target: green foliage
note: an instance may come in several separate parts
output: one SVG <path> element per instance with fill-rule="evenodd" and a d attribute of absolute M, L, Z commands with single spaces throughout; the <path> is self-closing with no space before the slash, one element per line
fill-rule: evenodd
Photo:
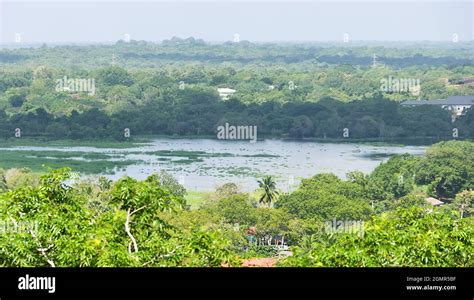
<path fill-rule="evenodd" d="M 186 194 L 186 190 L 172 175 L 167 172 L 163 170 L 160 170 L 160 172 L 154 175 L 151 175 L 155 178 L 153 180 L 158 183 L 159 186 L 165 189 L 166 189 L 172 194 L 178 197 L 183 198 Z M 179 201 L 183 201 L 182 199 Z"/>
<path fill-rule="evenodd" d="M 255 222 L 254 228 L 257 230 L 255 236 L 257 240 L 257 244 L 264 245 L 268 245 L 272 244 L 277 236 L 281 237 L 285 237 L 290 233 L 290 229 L 289 224 L 294 217 L 282 209 L 275 209 L 263 207 L 259 207 L 254 210 L 253 214 Z"/>
<path fill-rule="evenodd" d="M 206 209 L 210 211 L 214 214 L 222 218 L 223 221 L 227 223 L 234 224 L 238 223 L 244 226 L 246 225 L 249 226 L 253 225 L 255 221 L 254 217 L 252 213 L 254 208 L 250 200 L 247 195 L 243 194 L 237 194 L 220 200 L 215 203 L 209 205 Z"/>
<path fill-rule="evenodd" d="M 428 185 L 429 193 L 434 196 L 445 198 L 454 198 L 457 193 L 465 189 L 474 189 L 474 143 L 465 141 L 449 141 L 447 142 L 441 142 L 428 149 L 426 155 L 421 161 L 417 169 L 416 179 L 417 183 L 424 185 Z"/>
<path fill-rule="evenodd" d="M 414 98 L 409 92 L 381 92 L 381 80 L 390 77 L 419 79 L 423 84 L 420 97 L 424 99 L 438 99 L 453 95 L 473 95 L 473 85 L 459 83 L 459 79 L 473 75 L 471 43 L 456 46 L 451 44 L 428 45 L 424 48 L 417 45 L 361 45 L 349 49 L 333 44 L 322 45 L 268 44 L 211 44 L 191 39 L 176 39 L 159 44 L 136 42 L 130 44 L 67 46 L 15 49 L 14 53 L 6 49 L 0 50 L 0 66 L 0 137 L 11 137 L 15 128 L 21 128 L 24 135 L 74 139 L 97 139 L 108 138 L 123 140 L 123 128 L 130 128 L 133 134 L 188 135 L 215 135 L 216 126 L 225 122 L 258 125 L 260 136 L 326 139 L 342 139 L 342 129 L 350 128 L 350 139 L 369 139 L 396 142 L 400 140 L 414 142 L 452 139 L 452 127 L 459 128 L 460 138 L 474 138 L 472 109 L 452 124 L 450 112 L 438 107 L 401 107 L 398 102 Z M 72 79 L 95 79 L 96 90 L 93 94 L 83 91 L 68 92 L 55 90 L 56 81 L 65 77 Z M 220 86 L 237 89 L 232 99 L 223 101 L 216 92 Z M 369 69 L 374 51 L 383 62 L 384 66 Z M 106 64 L 113 55 L 121 66 Z M 85 52 L 89 59 L 77 60 Z"/>
<path fill-rule="evenodd" d="M 424 207 L 428 206 L 427 202 L 424 196 L 423 195 L 415 194 L 409 194 L 407 195 L 402 197 L 398 199 L 392 203 L 390 209 L 407 208 L 414 207 L 412 206 Z"/>
<path fill-rule="evenodd" d="M 238 186 L 234 183 L 226 183 L 216 188 L 216 193 L 219 198 L 226 198 L 236 194 L 238 194 Z"/>
<path fill-rule="evenodd" d="M 228 184 L 218 191 L 219 195 L 199 209 L 185 209 L 184 188 L 167 173 L 155 174 L 142 181 L 126 177 L 114 182 L 101 177 L 95 180 L 81 180 L 67 168 L 54 169 L 38 177 L 27 170 L 9 170 L 0 172 L 3 191 L 0 195 L 0 218 L 4 231 L 0 236 L 0 266 L 110 266 L 114 267 L 191 266 L 238 266 L 240 258 L 277 256 L 276 243 L 289 245 L 294 254 L 281 263 L 285 266 L 409 266 L 473 267 L 473 190 L 463 189 L 439 208 L 426 203 L 426 189 L 437 180 L 426 176 L 434 169 L 451 168 L 463 187 L 472 181 L 471 164 L 464 159 L 472 154 L 469 142 L 451 142 L 433 145 L 423 157 L 396 156 L 381 165 L 368 175 L 358 172 L 350 172 L 345 181 L 332 174 L 319 174 L 304 180 L 296 191 L 281 196 L 275 207 L 257 207 L 257 200 L 248 194 L 236 193 L 236 185 Z M 327 231 L 328 222 L 346 221 L 352 224 L 340 232 Z M 352 221 L 365 221 L 356 233 Z M 422 186 L 416 185 L 421 175 L 425 176 Z M 400 175 L 411 180 L 400 182 Z M 267 186 L 273 186 L 271 176 Z"/>
<path fill-rule="evenodd" d="M 3 185 L 2 184 L 4 190 L 9 189 L 15 189 L 19 187 L 36 186 L 39 182 L 39 176 L 31 171 L 30 169 L 24 168 L 19 169 L 9 169 L 5 171 L 2 175 Z"/>
<path fill-rule="evenodd" d="M 160 182 L 156 176 L 152 175 L 144 181 L 138 181 L 129 177 L 122 178 L 114 185 L 111 191 L 111 198 L 112 202 L 119 203 L 120 207 L 124 209 L 137 209 L 145 207 L 147 211 L 152 211 L 150 212 L 170 210 L 183 204 L 181 200 L 177 198 L 168 191 L 160 187 Z"/>
<path fill-rule="evenodd" d="M 418 161 L 418 158 L 405 154 L 403 155 L 399 155 L 392 157 L 386 162 L 379 165 L 370 175 L 366 189 L 367 196 L 375 201 L 384 200 L 390 200 L 402 197 L 406 195 L 412 191 L 414 185 L 415 167 Z"/>
<path fill-rule="evenodd" d="M 71 176 L 67 169 L 59 169 L 42 176 L 40 183 L 37 187 L 21 187 L 1 195 L 0 206 L 1 220 L 12 225 L 6 234 L 0 235 L 0 261 L 3 266 L 79 266 L 94 265 L 95 246 L 87 242 L 91 240 L 92 229 L 91 218 L 91 212 L 82 208 L 86 200 L 73 192 L 71 188 L 62 182 Z M 22 224 L 27 224 L 22 228 Z"/>
<path fill-rule="evenodd" d="M 454 201 L 453 202 L 454 207 L 459 211 L 461 219 L 462 218 L 467 217 L 473 215 L 474 213 L 474 191 L 472 190 L 466 190 L 457 194 Z"/>
<path fill-rule="evenodd" d="M 278 248 L 276 246 L 262 245 L 258 245 L 252 244 L 246 249 L 248 250 L 244 253 L 244 257 L 254 258 L 255 257 L 273 257 L 277 256 L 278 252 Z"/>
<path fill-rule="evenodd" d="M 273 205 L 277 198 L 279 194 L 279 193 L 276 189 L 276 183 L 272 177 L 270 176 L 265 176 L 262 180 L 258 180 L 259 188 L 263 189 L 263 191 L 262 195 L 259 199 L 259 203 L 263 205 L 265 205 L 269 207 L 273 206 Z"/>
<path fill-rule="evenodd" d="M 170 174 L 161 172 L 141 181 L 126 177 L 114 182 L 101 178 L 95 181 L 80 181 L 67 169 L 58 169 L 39 175 L 25 169 L 12 169 L 0 172 L 0 221 L 10 224 L 6 233 L 0 235 L 0 266 L 138 266 L 208 266 L 239 265 L 236 254 L 247 257 L 276 255 L 275 240 L 283 241 L 294 247 L 294 256 L 285 260 L 284 265 L 303 266 L 473 266 L 472 250 L 472 190 L 474 186 L 474 147 L 472 142 L 451 141 L 436 144 L 421 158 L 398 154 L 367 175 L 355 171 L 342 180 L 331 174 L 320 174 L 304 180 L 296 191 L 279 197 L 274 179 L 269 175 L 259 181 L 261 196 L 256 199 L 240 193 L 233 182 L 219 187 L 209 203 L 200 209 L 188 210 L 185 199 L 186 191 Z M 453 44 L 437 43 L 433 45 L 367 44 L 349 48 L 334 44 L 253 44 L 249 42 L 210 44 L 198 39 L 174 37 L 159 44 L 140 42 L 94 45 L 7 49 L 0 50 L 0 137 L 12 138 L 15 128 L 21 128 L 22 136 L 77 140 L 111 138 L 125 143 L 124 128 L 129 128 L 133 135 L 176 135 L 215 136 L 216 127 L 224 123 L 257 125 L 259 135 L 299 139 L 341 140 L 344 127 L 349 129 L 351 141 L 359 140 L 407 141 L 411 143 L 452 139 L 452 128 L 459 128 L 460 139 L 474 138 L 474 109 L 470 109 L 453 123 L 449 112 L 439 107 L 402 107 L 398 102 L 414 98 L 409 92 L 381 92 L 381 80 L 389 77 L 421 79 L 421 99 L 438 99 L 453 95 L 472 95 L 474 89 L 463 80 L 474 73 L 472 42 Z M 346 234 L 327 235 L 321 232 L 325 221 L 340 220 L 365 220 L 364 237 Z M 55 91 L 55 81 L 64 77 L 94 79 L 97 86 L 94 94 L 79 91 L 72 93 Z M 18 167 L 29 161 L 33 171 L 40 171 L 40 165 L 31 162 L 31 151 L 2 154 L 3 167 Z M 56 167 L 67 165 L 76 170 L 83 164 L 72 158 L 78 153 L 64 153 L 51 164 Z M 88 154 L 94 160 L 80 172 L 101 170 L 112 165 L 97 154 Z M 427 194 L 444 199 L 448 204 L 436 209 L 426 204 Z M 229 100 L 222 100 L 216 91 L 220 86 L 238 90 Z M 369 68 L 374 50 L 384 66 Z M 109 66 L 104 62 L 113 55 L 122 66 Z M 190 161 L 201 160 L 201 154 L 182 153 Z M 256 242 L 248 243 L 249 228 Z M 89 60 L 77 60 L 86 52 Z M 113 162 L 116 167 L 130 162 Z M 46 158 L 49 152 L 35 153 Z"/>
<path fill-rule="evenodd" d="M 274 244 L 274 239 L 278 237 L 283 237 L 290 241 L 296 242 L 299 233 L 303 234 L 308 231 L 301 227 L 301 223 L 293 216 L 284 210 L 265 207 L 254 207 L 246 194 L 238 194 L 220 200 L 207 206 L 205 209 L 209 214 L 206 220 L 210 220 L 212 216 L 217 216 L 218 220 L 213 221 L 229 225 L 238 226 L 238 230 L 243 238 L 248 228 L 253 228 L 254 232 L 255 242 L 259 245 L 267 245 Z M 246 246 L 240 239 L 237 239 L 240 246 Z"/>
<path fill-rule="evenodd" d="M 19 108 L 10 108 L 10 103 L 5 110 L 0 104 L 0 122 L 4 123 L 0 137 L 12 137 L 15 128 L 21 128 L 24 136 L 42 136 L 57 139 L 88 139 L 111 138 L 118 140 L 124 140 L 123 128 L 129 128 L 133 135 L 162 135 L 215 136 L 217 126 L 227 123 L 234 124 L 255 124 L 259 129 L 259 135 L 281 137 L 343 140 L 343 129 L 348 127 L 351 140 L 377 140 L 391 142 L 415 143 L 451 139 L 453 126 L 449 112 L 433 106 L 428 109 L 406 108 L 384 98 L 366 99 L 345 104 L 333 99 L 328 99 L 315 103 L 279 103 L 270 101 L 260 104 L 252 103 L 246 104 L 235 100 L 221 101 L 215 90 L 207 88 L 190 88 L 182 90 L 167 89 L 147 100 L 141 97 L 152 97 L 147 93 L 142 93 L 138 96 L 133 95 L 123 86 L 114 86 L 103 99 L 96 99 L 97 103 L 84 100 L 84 104 L 62 98 L 46 101 L 40 96 L 33 98 L 38 100 L 23 103 L 21 109 L 28 112 L 18 112 Z M 470 110 L 457 121 L 463 128 L 460 132 L 460 138 L 474 137 L 474 133 L 468 123 L 474 110 Z M 400 116 L 390 121 L 384 118 L 389 118 Z M 64 97 L 57 94 L 49 97 Z M 260 115 L 257 122 L 254 114 Z"/>
<path fill-rule="evenodd" d="M 99 81 L 106 85 L 111 86 L 118 85 L 129 86 L 133 83 L 133 79 L 132 78 L 125 69 L 115 66 L 111 66 L 106 68 L 98 70 L 97 74 Z"/>
<path fill-rule="evenodd" d="M 307 267 L 311 266 L 358 267 L 392 267 L 396 266 L 407 267 L 446 267 L 450 266 L 469 267 L 474 266 L 473 219 L 459 219 L 436 209 L 430 210 L 418 207 L 407 208 L 402 208 L 376 216 L 369 221 L 364 223 L 364 233 L 363 237 L 356 234 L 340 234 L 336 239 L 329 243 L 312 242 L 309 248 L 294 247 L 294 256 L 285 260 L 282 265 L 291 266 L 302 266 Z"/>
<path fill-rule="evenodd" d="M 204 230 L 194 226 L 185 230 L 169 225 L 164 218 L 159 217 L 163 212 L 178 214 L 183 203 L 179 195 L 174 195 L 162 187 L 155 176 L 150 177 L 144 181 L 137 181 L 130 178 L 124 178 L 113 185 L 102 180 L 97 187 L 85 184 L 75 187 L 64 184 L 72 175 L 67 168 L 54 170 L 42 176 L 38 185 L 22 187 L 0 194 L 0 220 L 9 224 L 5 233 L 0 236 L 0 266 L 7 266 L 219 266 L 223 264 L 232 265 L 239 263 L 230 249 L 229 241 L 218 229 Z M 132 236 L 138 246 L 132 251 Z"/>
<path fill-rule="evenodd" d="M 282 208 L 302 219 L 331 220 L 335 218 L 341 220 L 349 219 L 351 220 L 366 219 L 372 214 L 372 210 L 369 204 L 369 201 L 364 199 L 364 192 L 362 186 L 357 183 L 348 181 L 344 181 L 331 174 L 319 174 L 309 179 L 304 179 L 298 189 L 289 195 L 285 195 L 277 202 L 276 207 Z"/>
<path fill-rule="evenodd" d="M 18 92 L 14 93 L 8 96 L 8 100 L 11 106 L 16 108 L 17 107 L 21 107 L 25 101 L 26 99 L 27 94 L 25 89 L 19 89 Z"/>

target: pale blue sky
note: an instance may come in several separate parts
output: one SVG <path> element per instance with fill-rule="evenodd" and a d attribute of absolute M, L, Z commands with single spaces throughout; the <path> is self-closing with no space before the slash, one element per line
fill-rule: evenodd
<path fill-rule="evenodd" d="M 10 1 L 0 0 L 0 22 L 1 42 L 10 43 L 14 41 L 15 33 L 20 33 L 22 42 L 28 43 L 107 42 L 122 39 L 127 32 L 134 40 L 160 41 L 174 36 L 187 37 L 192 36 L 210 41 L 223 41 L 232 40 L 235 33 L 240 34 L 240 39 L 256 42 L 279 41 L 342 41 L 344 33 L 348 33 L 350 40 L 395 41 L 451 41 L 454 32 L 458 35 L 460 41 L 473 40 L 474 14 L 473 1 L 396 1 L 392 0 L 380 1 L 298 1 L 276 1 L 268 0 L 256 2 L 244 1 L 176 1 L 172 2 L 148 0 L 144 1 L 114 1 L 110 0 L 94 1 Z"/>

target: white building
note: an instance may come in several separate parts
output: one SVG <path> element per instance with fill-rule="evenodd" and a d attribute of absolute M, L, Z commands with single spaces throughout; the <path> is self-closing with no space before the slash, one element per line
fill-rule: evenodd
<path fill-rule="evenodd" d="M 217 88 L 219 95 L 220 96 L 222 100 L 228 100 L 236 91 L 236 90 L 228 88 Z"/>
<path fill-rule="evenodd" d="M 403 102 L 401 105 L 406 106 L 434 105 L 440 106 L 444 109 L 451 111 L 452 115 L 453 121 L 458 117 L 465 113 L 467 109 L 471 108 L 474 104 L 474 96 L 451 96 L 446 99 L 436 100 L 412 100 Z"/>

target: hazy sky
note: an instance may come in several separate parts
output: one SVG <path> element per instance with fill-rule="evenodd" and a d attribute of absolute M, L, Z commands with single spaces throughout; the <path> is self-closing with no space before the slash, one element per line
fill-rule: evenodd
<path fill-rule="evenodd" d="M 109 0 L 95 1 L 10 1 L 0 0 L 0 43 L 10 43 L 14 41 L 16 32 L 20 34 L 22 42 L 28 43 L 37 42 L 55 43 L 80 42 L 99 42 L 116 41 L 123 38 L 127 32 L 133 40 L 160 41 L 174 36 L 185 37 L 193 36 L 208 41 L 231 41 L 236 33 L 240 35 L 240 40 L 259 41 L 342 41 L 344 33 L 348 34 L 350 40 L 403 41 L 451 41 L 454 33 L 458 35 L 460 41 L 473 40 L 474 22 L 474 0 L 466 1 L 363 1 L 273 1 L 269 0 L 254 2 L 242 0 L 224 1 L 137 1 L 113 1 Z"/>

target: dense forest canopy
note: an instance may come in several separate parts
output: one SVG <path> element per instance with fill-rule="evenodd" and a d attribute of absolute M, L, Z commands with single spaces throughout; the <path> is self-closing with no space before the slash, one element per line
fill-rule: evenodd
<path fill-rule="evenodd" d="M 405 108 L 396 104 L 401 101 L 413 99 L 442 99 L 452 95 L 474 95 L 474 86 L 464 80 L 474 75 L 473 42 L 418 44 L 382 44 L 372 43 L 347 45 L 343 43 L 273 44 L 260 44 L 246 42 L 214 44 L 191 38 L 186 39 L 174 38 L 158 44 L 143 41 L 119 42 L 115 44 L 82 45 L 68 46 L 62 45 L 0 50 L 0 136 L 6 137 L 12 136 L 15 128 L 20 128 L 24 136 L 43 136 L 57 138 L 93 138 L 104 137 L 123 138 L 123 130 L 128 127 L 133 134 L 190 135 L 215 135 L 216 127 L 227 122 L 237 124 L 258 126 L 260 135 L 297 138 L 341 138 L 343 128 L 349 128 L 351 138 L 391 139 L 421 137 L 440 139 L 452 138 L 453 127 L 459 130 L 459 138 L 474 137 L 472 110 L 452 124 L 450 113 L 438 107 Z M 419 90 L 383 90 L 382 80 L 399 80 L 418 81 Z M 219 96 L 218 88 L 230 88 L 235 90 L 228 101 Z M 79 80 L 79 89 L 67 86 L 68 80 Z"/>

